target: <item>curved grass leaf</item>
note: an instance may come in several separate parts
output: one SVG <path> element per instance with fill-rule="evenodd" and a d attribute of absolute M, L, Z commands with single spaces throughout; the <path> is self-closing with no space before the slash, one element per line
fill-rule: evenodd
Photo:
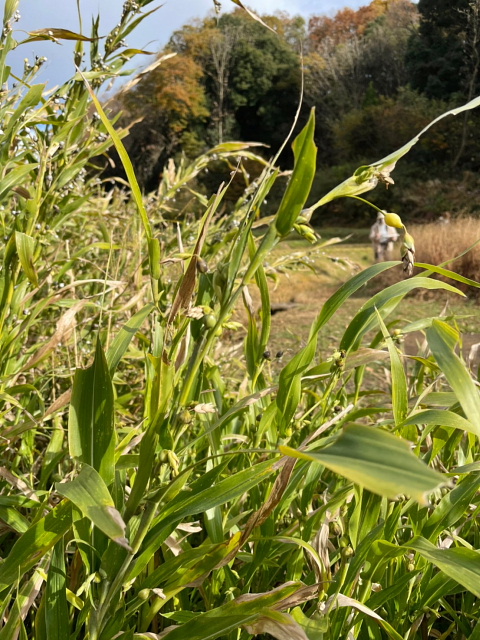
<path fill-rule="evenodd" d="M 316 169 L 316 158 L 317 148 L 314 142 L 314 135 L 315 123 L 314 110 L 312 109 L 308 122 L 292 144 L 295 159 L 293 172 L 275 217 L 275 228 L 281 236 L 287 235 L 291 230 L 296 220 L 304 206 L 310 192 Z"/>
<path fill-rule="evenodd" d="M 418 141 L 423 134 L 435 124 L 444 118 L 450 115 L 456 115 L 462 112 L 476 108 L 480 105 L 480 97 L 477 97 L 460 107 L 447 111 L 439 116 L 431 122 L 414 137 L 399 149 L 370 165 L 360 167 L 355 171 L 353 175 L 329 192 L 310 208 L 311 212 L 317 208 L 336 198 L 359 195 L 375 188 L 383 171 L 388 175 L 394 169 L 396 162 L 404 156 Z"/>
<path fill-rule="evenodd" d="M 464 294 L 458 289 L 449 284 L 423 277 L 415 277 L 397 283 L 381 291 L 372 297 L 360 310 L 351 322 L 344 334 L 340 344 L 340 348 L 349 351 L 361 338 L 367 331 L 373 328 L 376 322 L 376 310 L 380 311 L 383 309 L 387 312 L 381 315 L 383 318 L 394 310 L 394 309 L 407 293 L 417 288 L 423 288 L 433 290 L 438 289 L 442 289 L 456 293 L 464 297 Z"/>
<path fill-rule="evenodd" d="M 480 289 L 480 283 L 474 280 L 470 279 L 450 270 L 437 266 L 432 265 L 425 263 L 415 263 L 414 266 L 425 269 L 429 271 L 457 281 Z"/>
<path fill-rule="evenodd" d="M 417 425 L 421 424 L 445 426 L 473 433 L 480 436 L 480 424 L 473 425 L 470 421 L 451 411 L 445 410 L 427 409 L 422 411 L 412 414 L 399 425 L 401 427 L 411 425 Z"/>
<path fill-rule="evenodd" d="M 421 530 L 422 536 L 434 541 L 442 531 L 451 527 L 465 514 L 465 507 L 470 504 L 480 487 L 480 477 L 476 474 L 472 474 L 463 479 L 455 488 L 444 495 L 433 511 Z"/>
<path fill-rule="evenodd" d="M 318 334 L 321 329 L 331 318 L 344 302 L 371 279 L 386 270 L 400 263 L 395 261 L 376 264 L 366 269 L 352 278 L 338 289 L 325 303 L 310 330 L 309 340 L 306 346 L 298 353 L 292 359 L 284 368 L 280 374 L 279 387 L 276 402 L 281 420 L 284 425 L 288 425 L 295 412 L 301 397 L 301 377 L 311 363 L 316 353 Z"/>
<path fill-rule="evenodd" d="M 392 405 L 395 424 L 397 425 L 403 421 L 408 412 L 408 395 L 407 380 L 403 364 L 397 349 L 379 312 L 376 310 L 377 317 L 383 336 L 386 341 L 391 363 L 392 389 Z"/>
<path fill-rule="evenodd" d="M 72 521 L 71 506 L 69 502 L 63 501 L 44 517 L 30 527 L 17 541 L 1 566 L 0 577 L 0 591 L 13 584 L 21 576 L 35 566 L 69 529 Z"/>
<path fill-rule="evenodd" d="M 317 452 L 299 451 L 281 445 L 280 450 L 283 454 L 319 463 L 339 474 L 377 494 L 393 499 L 400 494 L 406 494 L 424 505 L 427 495 L 444 482 L 442 475 L 432 470 L 419 460 L 411 451 L 408 442 L 379 429 L 358 425 L 352 425 L 347 427 L 335 443 Z"/>
<path fill-rule="evenodd" d="M 141 192 L 131 160 L 120 138 L 103 109 L 100 102 L 90 86 L 82 72 L 77 71 L 83 78 L 98 113 L 108 133 L 111 137 L 115 147 L 118 153 L 126 173 L 127 177 L 137 209 L 141 218 L 147 239 L 149 240 L 153 237 L 153 233 L 143 201 Z"/>
<path fill-rule="evenodd" d="M 121 329 L 111 344 L 106 354 L 106 360 L 110 374 L 112 376 L 121 359 L 127 350 L 132 339 L 145 320 L 154 308 L 153 304 L 149 303 L 131 317 Z"/>
<path fill-rule="evenodd" d="M 168 527 L 188 516 L 201 513 L 235 499 L 247 492 L 275 472 L 275 463 L 271 461 L 264 461 L 230 476 L 211 486 L 204 486 L 203 480 L 207 475 L 191 485 L 188 491 L 184 491 L 179 494 L 165 506 L 161 514 L 154 522 L 152 527 L 146 537 L 142 551 L 138 558 L 132 574 L 129 579 L 140 572 L 149 561 L 159 546 L 163 543 Z M 216 470 L 214 469 L 209 473 L 213 476 Z"/>
<path fill-rule="evenodd" d="M 29 38 L 23 41 L 19 44 L 24 44 L 29 42 L 41 40 L 52 40 L 54 41 L 58 39 L 81 41 L 87 41 L 92 42 L 92 39 L 78 33 L 73 32 L 67 29 L 57 28 L 45 28 L 28 32 Z"/>
<path fill-rule="evenodd" d="M 67 498 L 96 526 L 115 542 L 130 550 L 125 534 L 126 525 L 117 509 L 105 483 L 97 471 L 89 465 L 85 464 L 78 475 L 72 481 L 55 484 L 57 492 Z"/>
<path fill-rule="evenodd" d="M 201 614 L 190 621 L 167 632 L 163 637 L 167 640 L 213 640 L 220 637 L 226 637 L 229 632 L 255 621 L 265 609 L 277 606 L 283 601 L 295 596 L 295 593 L 301 590 L 303 586 L 301 583 L 290 583 L 277 588 L 268 593 L 256 594 L 248 594 L 214 609 Z"/>
<path fill-rule="evenodd" d="M 468 548 L 460 547 L 445 549 L 439 549 L 423 537 L 416 537 L 405 546 L 416 551 L 424 558 L 439 568 L 445 574 L 456 581 L 470 591 L 478 598 L 480 598 L 480 552 Z"/>
<path fill-rule="evenodd" d="M 9 190 L 14 188 L 24 181 L 26 176 L 31 172 L 35 170 L 39 165 L 35 163 L 30 163 L 26 165 L 21 165 L 11 170 L 0 182 L 0 201 L 6 195 Z"/>
<path fill-rule="evenodd" d="M 441 320 L 433 320 L 431 327 L 426 330 L 427 340 L 431 351 L 457 397 L 465 414 L 478 435 L 480 430 L 480 399 L 478 390 L 467 369 L 464 364 L 454 351 L 458 336 L 454 330 Z"/>

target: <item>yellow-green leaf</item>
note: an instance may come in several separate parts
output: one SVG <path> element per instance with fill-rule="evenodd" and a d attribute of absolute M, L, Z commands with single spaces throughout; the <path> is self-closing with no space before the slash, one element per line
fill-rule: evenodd
<path fill-rule="evenodd" d="M 299 451 L 282 445 L 280 449 L 283 454 L 319 463 L 339 474 L 377 494 L 393 499 L 400 494 L 405 494 L 421 503 L 425 503 L 427 495 L 443 483 L 443 476 L 429 468 L 412 453 L 407 442 L 380 429 L 359 425 L 352 425 L 347 427 L 335 443 L 318 451 Z"/>
<path fill-rule="evenodd" d="M 35 243 L 32 237 L 22 232 L 16 231 L 15 234 L 15 239 L 17 251 L 21 265 L 29 281 L 36 287 L 38 286 L 38 277 L 34 267 L 34 257 Z"/>

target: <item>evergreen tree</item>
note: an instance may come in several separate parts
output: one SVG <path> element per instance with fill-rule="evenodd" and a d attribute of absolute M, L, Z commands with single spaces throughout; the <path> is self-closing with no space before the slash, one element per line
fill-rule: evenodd
<path fill-rule="evenodd" d="M 412 87 L 425 93 L 429 98 L 445 98 L 454 93 L 466 91 L 468 68 L 468 62 L 466 58 L 466 42 L 468 27 L 468 15 L 470 8 L 470 0 L 419 0 L 418 7 L 420 15 L 420 26 L 418 32 L 411 38 L 407 55 L 407 63 Z"/>

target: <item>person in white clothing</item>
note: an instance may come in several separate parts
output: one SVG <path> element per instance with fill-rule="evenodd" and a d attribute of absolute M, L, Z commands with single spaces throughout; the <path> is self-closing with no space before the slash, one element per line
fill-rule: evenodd
<path fill-rule="evenodd" d="M 390 259 L 394 247 L 394 243 L 398 240 L 399 235 L 396 229 L 388 226 L 385 222 L 384 216 L 380 211 L 377 215 L 377 219 L 371 228 L 369 237 L 372 243 L 375 261 L 380 262 Z"/>

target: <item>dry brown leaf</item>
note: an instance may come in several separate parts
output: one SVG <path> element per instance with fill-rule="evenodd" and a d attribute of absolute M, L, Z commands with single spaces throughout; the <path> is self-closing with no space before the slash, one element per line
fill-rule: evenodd
<path fill-rule="evenodd" d="M 28 498 L 36 502 L 41 502 L 35 491 L 28 486 L 26 482 L 14 475 L 5 467 L 0 467 L 0 477 L 4 478 L 7 482 L 23 493 Z"/>
<path fill-rule="evenodd" d="M 44 419 L 53 414 L 58 410 L 66 406 L 70 403 L 72 392 L 70 388 L 69 390 L 60 395 L 48 408 L 44 414 L 43 419 Z"/>
<path fill-rule="evenodd" d="M 214 201 L 209 208 L 208 212 L 205 216 L 194 250 L 193 254 L 186 271 L 183 277 L 172 305 L 168 319 L 168 323 L 172 323 L 181 308 L 188 309 L 194 292 L 197 274 L 197 263 L 201 253 L 207 234 L 210 223 L 220 201 L 224 184 L 222 182 L 218 190 Z"/>
<path fill-rule="evenodd" d="M 276 33 L 277 32 L 268 25 L 257 15 L 243 4 L 240 0 L 232 0 L 232 2 L 243 9 L 255 20 L 274 33 Z"/>
<path fill-rule="evenodd" d="M 300 585 L 297 591 L 276 603 L 272 608 L 278 611 L 294 607 L 314 598 L 318 595 L 319 584 L 307 586 L 300 582 L 288 581 L 267 592 L 243 594 L 234 600 L 239 603 L 255 600 L 262 596 L 269 595 L 292 585 Z"/>
<path fill-rule="evenodd" d="M 273 612 L 267 612 L 252 623 L 243 625 L 246 631 L 253 635 L 264 634 L 268 634 L 279 640 L 309 640 L 302 627 L 287 613 L 282 613 L 275 611 Z"/>
<path fill-rule="evenodd" d="M 199 414 L 217 413 L 216 412 L 217 410 L 212 403 L 199 403 L 201 404 L 197 404 L 194 408 L 194 411 Z"/>
<path fill-rule="evenodd" d="M 57 324 L 57 328 L 55 332 L 48 342 L 35 353 L 25 366 L 23 370 L 27 370 L 34 366 L 58 346 L 58 344 L 68 338 L 76 325 L 76 321 L 75 319 L 76 313 L 84 307 L 87 301 L 85 300 L 81 300 L 66 311 L 66 312 L 60 319 Z"/>

